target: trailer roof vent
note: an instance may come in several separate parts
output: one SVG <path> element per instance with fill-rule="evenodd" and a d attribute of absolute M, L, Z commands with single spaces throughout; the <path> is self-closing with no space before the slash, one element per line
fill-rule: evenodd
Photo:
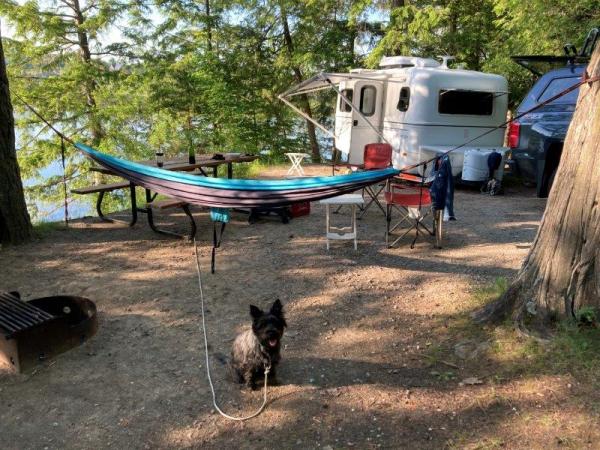
<path fill-rule="evenodd" d="M 442 63 L 440 67 L 440 69 L 449 69 L 448 62 L 454 60 L 455 58 L 454 56 L 450 56 L 444 55 L 442 56 L 438 56 L 438 58 L 442 59 Z"/>
<path fill-rule="evenodd" d="M 437 67 L 441 64 L 439 62 L 433 59 L 429 58 L 425 58 L 405 56 L 393 56 L 389 57 L 383 57 L 380 62 L 379 66 L 386 69 L 393 68 L 421 67 Z"/>

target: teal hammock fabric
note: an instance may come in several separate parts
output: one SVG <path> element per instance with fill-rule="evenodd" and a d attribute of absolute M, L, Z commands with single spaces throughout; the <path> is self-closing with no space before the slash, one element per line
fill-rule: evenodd
<path fill-rule="evenodd" d="M 100 165 L 138 186 L 193 204 L 217 208 L 281 207 L 300 202 L 314 201 L 340 195 L 358 190 L 399 174 L 398 170 L 391 168 L 359 172 L 344 175 L 325 177 L 310 177 L 273 180 L 258 180 L 213 178 L 172 171 L 128 161 L 105 154 L 81 143 L 75 143 L 76 147 Z"/>

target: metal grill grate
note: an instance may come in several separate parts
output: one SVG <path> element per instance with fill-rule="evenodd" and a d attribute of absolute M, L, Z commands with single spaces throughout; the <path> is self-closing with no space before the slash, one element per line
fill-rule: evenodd
<path fill-rule="evenodd" d="M 6 338 L 10 338 L 16 334 L 34 327 L 50 320 L 54 319 L 54 316 L 38 308 L 23 301 L 11 294 L 4 292 L 0 292 L 0 329 L 6 336 Z"/>

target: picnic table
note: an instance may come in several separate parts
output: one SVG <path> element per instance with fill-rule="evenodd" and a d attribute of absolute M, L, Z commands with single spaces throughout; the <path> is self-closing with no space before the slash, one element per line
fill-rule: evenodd
<path fill-rule="evenodd" d="M 215 158 L 208 155 L 196 155 L 196 163 L 190 163 L 187 157 L 180 157 L 168 159 L 164 161 L 162 168 L 167 170 L 191 172 L 197 170 L 199 171 L 201 175 L 208 176 L 204 168 L 212 168 L 213 177 L 217 177 L 217 171 L 219 166 L 227 164 L 227 178 L 231 179 L 233 176 L 233 163 L 251 162 L 257 159 L 258 155 L 244 155 L 236 153 L 227 153 L 222 155 L 222 158 Z M 115 175 L 112 171 L 103 167 L 93 166 L 90 170 L 110 175 Z M 142 161 L 138 161 L 138 163 L 155 167 L 157 166 L 155 160 L 146 160 Z"/>
<path fill-rule="evenodd" d="M 146 203 L 145 207 L 138 207 L 135 192 L 136 185 L 132 182 L 126 181 L 114 183 L 97 185 L 72 190 L 73 193 L 82 194 L 100 193 L 95 206 L 99 217 L 103 220 L 109 222 L 116 222 L 117 220 L 106 217 L 102 211 L 102 201 L 106 193 L 119 189 L 130 189 L 131 219 L 128 223 L 129 227 L 135 225 L 138 218 L 138 213 L 146 213 L 150 228 L 157 233 L 183 237 L 182 235 L 156 227 L 153 215 L 153 208 L 162 210 L 177 207 L 181 208 L 191 221 L 190 240 L 194 237 L 196 230 L 195 222 L 186 202 L 171 198 L 156 201 L 157 194 L 145 188 L 145 195 Z M 195 163 L 190 163 L 188 157 L 181 157 L 168 159 L 163 162 L 162 169 L 176 171 L 197 172 L 199 176 L 208 176 L 206 169 L 212 168 L 212 177 L 218 177 L 218 166 L 227 165 L 227 176 L 230 180 L 233 176 L 233 164 L 251 162 L 257 159 L 257 155 L 244 155 L 237 153 L 227 153 L 217 157 L 206 155 L 196 155 Z M 92 166 L 91 171 L 113 176 L 119 176 L 109 169 L 98 166 Z M 157 167 L 156 160 L 145 160 L 138 163 L 150 166 Z"/>

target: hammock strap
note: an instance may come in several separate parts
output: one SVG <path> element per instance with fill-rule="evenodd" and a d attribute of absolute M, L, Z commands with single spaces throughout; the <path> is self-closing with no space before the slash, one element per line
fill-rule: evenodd
<path fill-rule="evenodd" d="M 223 234 L 227 223 L 229 222 L 230 218 L 229 210 L 226 208 L 210 208 L 210 216 L 213 222 L 213 245 L 211 259 L 211 273 L 215 274 L 215 269 L 216 249 L 220 247 L 222 240 Z M 221 232 L 217 233 L 217 222 L 221 223 L 220 231 Z"/>
<path fill-rule="evenodd" d="M 217 237 L 217 222 L 213 222 L 213 245 L 211 257 L 211 273 L 214 274 L 215 272 L 215 267 L 216 249 L 220 247 L 224 231 L 226 226 L 226 222 L 220 222 L 221 224 L 220 231 Z"/>

